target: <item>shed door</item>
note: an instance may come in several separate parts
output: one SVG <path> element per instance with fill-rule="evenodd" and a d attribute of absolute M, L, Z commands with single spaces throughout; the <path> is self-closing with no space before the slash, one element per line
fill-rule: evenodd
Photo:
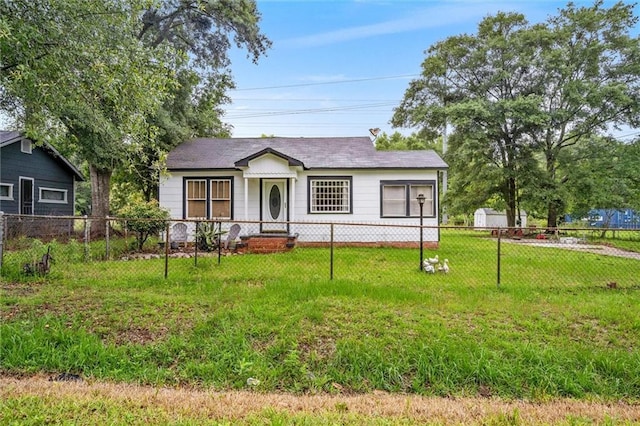
<path fill-rule="evenodd" d="M 262 197 L 262 232 L 287 232 L 287 227 L 286 221 L 287 219 L 287 205 L 286 180 L 270 180 L 263 180 Z"/>
<path fill-rule="evenodd" d="M 34 214 L 34 180 L 31 178 L 26 178 L 20 177 L 19 185 L 20 187 L 20 200 L 19 213 L 21 214 L 30 215 Z"/>

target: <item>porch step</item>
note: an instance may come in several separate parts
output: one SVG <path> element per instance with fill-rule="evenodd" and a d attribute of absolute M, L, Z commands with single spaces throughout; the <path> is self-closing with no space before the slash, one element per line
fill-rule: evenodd
<path fill-rule="evenodd" d="M 297 240 L 297 235 L 269 234 L 261 234 L 257 235 L 241 236 L 241 243 L 245 247 L 245 251 L 249 253 L 276 253 L 289 251 L 295 247 Z"/>

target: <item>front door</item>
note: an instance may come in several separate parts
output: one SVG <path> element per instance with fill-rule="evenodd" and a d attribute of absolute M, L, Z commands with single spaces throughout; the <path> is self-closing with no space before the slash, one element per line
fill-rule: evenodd
<path fill-rule="evenodd" d="M 281 180 L 263 179 L 262 196 L 262 232 L 287 232 L 287 191 L 286 180 Z"/>
<path fill-rule="evenodd" d="M 20 189 L 20 193 L 19 214 L 28 215 L 33 215 L 34 201 L 34 180 L 31 178 L 26 178 L 20 177 L 19 184 Z"/>

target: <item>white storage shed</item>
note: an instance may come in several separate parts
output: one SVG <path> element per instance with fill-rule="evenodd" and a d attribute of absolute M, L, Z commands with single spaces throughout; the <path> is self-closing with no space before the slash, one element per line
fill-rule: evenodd
<path fill-rule="evenodd" d="M 481 230 L 487 228 L 507 228 L 507 220 L 506 213 L 489 208 L 478 208 L 474 214 L 474 228 L 477 230 Z M 525 211 L 520 211 L 520 217 L 522 222 L 519 226 L 524 229 L 527 225 L 527 215 Z"/>

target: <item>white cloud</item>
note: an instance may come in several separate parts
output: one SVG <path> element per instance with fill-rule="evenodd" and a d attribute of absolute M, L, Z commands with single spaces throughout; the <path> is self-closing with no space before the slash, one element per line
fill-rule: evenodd
<path fill-rule="evenodd" d="M 513 9 L 513 4 L 509 5 L 501 3 L 494 3 L 490 5 L 473 2 L 471 3 L 457 3 L 450 5 L 430 7 L 418 10 L 409 17 L 381 22 L 373 24 L 353 27 L 296 38 L 288 39 L 278 42 L 278 47 L 290 47 L 299 48 L 329 45 L 354 40 L 378 36 L 410 32 L 420 30 L 470 22 L 474 24 L 489 13 L 488 9 L 496 11 Z"/>

